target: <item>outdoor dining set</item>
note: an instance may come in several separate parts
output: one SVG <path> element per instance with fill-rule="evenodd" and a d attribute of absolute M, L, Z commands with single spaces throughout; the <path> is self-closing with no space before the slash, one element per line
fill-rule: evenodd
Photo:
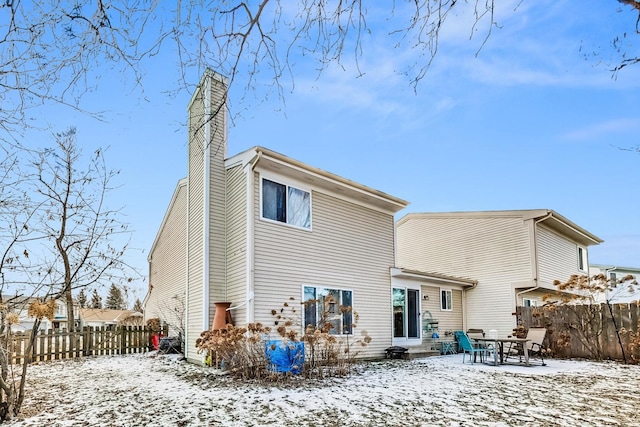
<path fill-rule="evenodd" d="M 486 334 L 481 330 L 456 331 L 455 335 L 460 350 L 463 354 L 463 364 L 468 354 L 472 364 L 477 361 L 477 356 L 480 356 L 480 361 L 488 364 L 492 364 L 496 366 L 509 363 L 523 364 L 527 366 L 532 366 L 531 356 L 538 356 L 540 359 L 540 364 L 545 367 L 543 342 L 546 334 L 546 328 L 529 328 L 525 338 L 511 336 L 504 338 L 498 337 L 496 331 Z"/>

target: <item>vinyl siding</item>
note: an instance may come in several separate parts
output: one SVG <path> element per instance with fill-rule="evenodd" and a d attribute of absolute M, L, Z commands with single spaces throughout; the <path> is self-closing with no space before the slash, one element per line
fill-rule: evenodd
<path fill-rule="evenodd" d="M 420 304 L 422 328 L 422 339 L 430 339 L 431 332 L 424 332 L 425 328 L 425 322 L 432 319 L 439 321 L 439 334 L 443 337 L 446 331 L 462 330 L 463 326 L 463 311 L 462 290 L 438 285 L 427 280 L 396 278 L 392 278 L 392 288 L 399 288 L 416 289 L 420 290 Z M 453 300 L 453 311 L 442 311 L 440 304 L 440 289 L 451 289 Z"/>
<path fill-rule="evenodd" d="M 578 247 L 576 243 L 571 241 L 549 229 L 539 224 L 536 235 L 538 248 L 539 272 L 541 284 L 551 289 L 555 288 L 553 285 L 554 280 L 566 281 L 574 274 L 587 274 L 578 270 Z M 585 270 L 587 267 L 587 250 L 585 246 L 584 250 L 585 262 Z"/>
<path fill-rule="evenodd" d="M 202 93 L 199 93 L 191 106 L 189 113 L 189 130 L 188 157 L 189 161 L 188 190 L 187 261 L 187 300 L 188 308 L 185 347 L 185 355 L 190 361 L 201 362 L 203 357 L 196 352 L 195 343 L 200 334 L 206 328 L 203 324 L 203 313 L 204 253 L 204 156 L 205 146 L 203 125 L 204 121 L 204 114 Z"/>
<path fill-rule="evenodd" d="M 237 306 L 245 302 L 247 296 L 246 281 L 246 262 L 247 258 L 246 231 L 247 216 L 246 211 L 246 175 L 240 165 L 227 170 L 227 207 L 226 212 L 227 234 L 227 267 L 227 291 L 226 300 L 232 302 L 232 306 Z M 235 325 L 244 325 L 246 317 L 246 304 L 232 311 L 233 320 Z"/>
<path fill-rule="evenodd" d="M 467 328 L 497 329 L 505 335 L 510 332 L 515 324 L 515 319 L 512 313 L 515 306 L 514 283 L 531 280 L 530 238 L 528 229 L 521 217 L 476 217 L 434 216 L 418 214 L 399 223 L 397 233 L 397 254 L 398 266 L 421 271 L 442 273 L 460 277 L 468 277 L 478 281 L 478 288 L 467 291 L 466 295 L 467 313 Z"/>
<path fill-rule="evenodd" d="M 297 229 L 286 225 L 260 219 L 259 175 L 256 174 L 254 187 L 255 243 L 255 273 L 254 280 L 255 302 L 255 320 L 271 326 L 275 322 L 270 310 L 278 309 L 292 297 L 299 303 L 302 297 L 302 285 L 353 290 L 353 308 L 361 316 L 356 332 L 366 330 L 372 338 L 372 342 L 362 356 L 382 356 L 384 349 L 391 345 L 391 294 L 389 269 L 393 264 L 394 221 L 392 216 L 312 190 L 312 231 Z"/>
<path fill-rule="evenodd" d="M 462 294 L 462 290 L 443 287 L 438 287 L 429 289 L 429 308 L 433 305 L 432 314 L 439 322 L 439 334 L 441 337 L 445 337 L 445 332 L 449 331 L 462 330 L 463 326 Z M 452 311 L 441 310 L 440 293 L 440 289 L 450 289 L 452 292 Z"/>
<path fill-rule="evenodd" d="M 169 208 L 163 228 L 159 231 L 159 235 L 155 245 L 149 257 L 149 285 L 150 289 L 144 311 L 145 320 L 152 318 L 159 318 L 171 325 L 179 324 L 182 320 L 177 318 L 175 310 L 182 312 L 184 308 L 184 302 L 186 287 L 186 256 L 187 188 L 186 184 L 177 186 L 174 202 Z M 172 334 L 177 332 L 172 330 Z"/>
<path fill-rule="evenodd" d="M 226 106 L 220 105 L 226 98 L 224 83 L 215 78 L 211 78 L 211 114 L 215 114 L 205 125 L 209 133 L 209 144 L 208 148 L 209 160 L 209 307 L 208 325 L 211 326 L 215 311 L 215 302 L 227 301 L 225 280 L 226 234 L 226 170 L 224 164 L 224 159 L 226 152 Z"/>

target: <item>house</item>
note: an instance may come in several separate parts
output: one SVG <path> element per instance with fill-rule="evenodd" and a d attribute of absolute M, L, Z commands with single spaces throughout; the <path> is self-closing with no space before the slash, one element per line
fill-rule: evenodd
<path fill-rule="evenodd" d="M 108 309 L 86 308 L 79 308 L 79 315 L 80 325 L 83 327 L 104 327 L 127 326 L 143 326 L 143 314 L 132 310 L 116 310 Z"/>
<path fill-rule="evenodd" d="M 636 282 L 640 279 L 640 268 L 598 264 L 589 264 L 591 276 L 602 274 L 613 282 L 620 281 L 629 276 L 632 276 Z M 608 300 L 613 303 L 627 303 L 640 301 L 640 287 L 636 286 L 630 287 L 624 284 L 619 284 L 603 294 L 597 296 L 597 302 L 604 302 Z"/>
<path fill-rule="evenodd" d="M 160 305 L 175 297 L 185 301 L 185 358 L 201 364 L 205 356 L 196 352 L 195 343 L 201 332 L 210 329 L 216 310 L 216 302 L 230 302 L 229 311 L 236 325 L 258 322 L 272 326 L 275 320 L 272 313 L 292 298 L 299 302 L 331 295 L 342 305 L 352 306 L 359 315 L 358 331 L 366 330 L 372 339 L 363 356 L 381 356 L 392 343 L 391 269 L 394 265 L 395 213 L 407 206 L 406 201 L 314 167 L 263 147 L 257 146 L 233 156 L 227 156 L 226 78 L 207 70 L 189 104 L 188 174 L 185 182 L 179 182 L 149 256 L 150 277 L 148 294 L 145 298 L 145 318 L 155 317 L 161 310 Z M 336 316 L 334 333 L 348 337 L 357 332 L 348 327 L 350 313 Z M 301 331 L 304 324 L 314 323 L 320 314 L 311 307 L 300 311 Z"/>
<path fill-rule="evenodd" d="M 169 333 L 172 334 L 176 331 L 182 331 L 184 327 L 187 260 L 186 254 L 187 218 L 187 179 L 183 178 L 178 182 L 148 256 L 149 268 L 149 289 L 142 303 L 145 320 L 157 318 L 169 326 Z"/>
<path fill-rule="evenodd" d="M 35 318 L 29 315 L 29 305 L 36 301 L 40 301 L 39 297 L 11 297 L 3 295 L 2 299 L 7 305 L 10 311 L 18 314 L 18 322 L 11 326 L 12 332 L 20 332 L 31 331 L 34 325 Z M 58 298 L 55 302 L 54 318 L 50 319 L 46 317 L 42 319 L 38 330 L 45 331 L 52 329 L 67 329 L 67 307 L 65 301 Z"/>
<path fill-rule="evenodd" d="M 452 298 L 451 304 L 441 295 L 438 317 L 461 303 L 464 316 L 464 328 L 495 329 L 500 335 L 507 336 L 516 325 L 515 310 L 517 306 L 528 306 L 540 304 L 544 295 L 555 291 L 554 280 L 566 281 L 572 274 L 589 274 L 588 247 L 603 242 L 598 237 L 550 209 L 527 210 L 433 213 L 409 213 L 397 222 L 397 265 L 409 270 L 426 271 L 435 271 L 458 277 L 470 277 L 478 282 L 472 287 L 463 289 L 463 300 Z"/>
<path fill-rule="evenodd" d="M 477 285 L 477 281 L 469 278 L 462 278 L 436 273 L 430 273 L 402 268 L 392 267 L 391 274 L 393 313 L 393 345 L 407 347 L 418 354 L 422 351 L 437 350 L 438 341 L 453 341 L 453 331 L 458 330 L 463 330 L 466 293 Z"/>

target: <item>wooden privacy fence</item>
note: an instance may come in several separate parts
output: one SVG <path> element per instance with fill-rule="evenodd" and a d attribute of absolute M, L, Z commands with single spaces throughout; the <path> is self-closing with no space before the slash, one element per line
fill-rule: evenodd
<path fill-rule="evenodd" d="M 612 304 L 610 312 L 608 304 L 572 305 L 548 307 L 517 307 L 518 324 L 527 329 L 531 327 L 547 327 L 547 334 L 545 343 L 553 357 L 578 358 L 586 358 L 599 360 L 610 359 L 623 360 L 623 348 L 626 360 L 635 363 L 640 363 L 640 336 L 639 331 L 640 307 L 639 303 L 623 304 Z M 620 343 L 616 332 L 616 327 L 620 334 Z"/>
<path fill-rule="evenodd" d="M 31 354 L 31 362 L 56 360 L 98 355 L 107 355 L 141 353 L 149 350 L 151 346 L 151 335 L 159 334 L 143 326 L 119 326 L 117 327 L 85 327 L 80 331 L 53 330 L 41 331 L 36 335 Z M 31 330 L 24 333 L 16 333 L 12 335 L 12 341 L 9 346 L 12 355 L 11 362 L 18 365 L 24 361 L 31 336 Z M 166 329 L 160 333 L 166 335 Z"/>

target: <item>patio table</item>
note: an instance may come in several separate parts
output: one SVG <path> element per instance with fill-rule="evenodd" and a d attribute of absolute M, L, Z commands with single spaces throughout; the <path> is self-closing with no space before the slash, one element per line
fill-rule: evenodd
<path fill-rule="evenodd" d="M 527 342 L 532 340 L 524 338 L 507 337 L 509 338 L 476 338 L 473 340 L 486 344 L 493 344 L 494 348 L 494 356 L 493 365 L 497 366 L 505 363 L 504 358 L 504 343 L 521 343 L 522 345 L 525 365 L 530 366 Z"/>

